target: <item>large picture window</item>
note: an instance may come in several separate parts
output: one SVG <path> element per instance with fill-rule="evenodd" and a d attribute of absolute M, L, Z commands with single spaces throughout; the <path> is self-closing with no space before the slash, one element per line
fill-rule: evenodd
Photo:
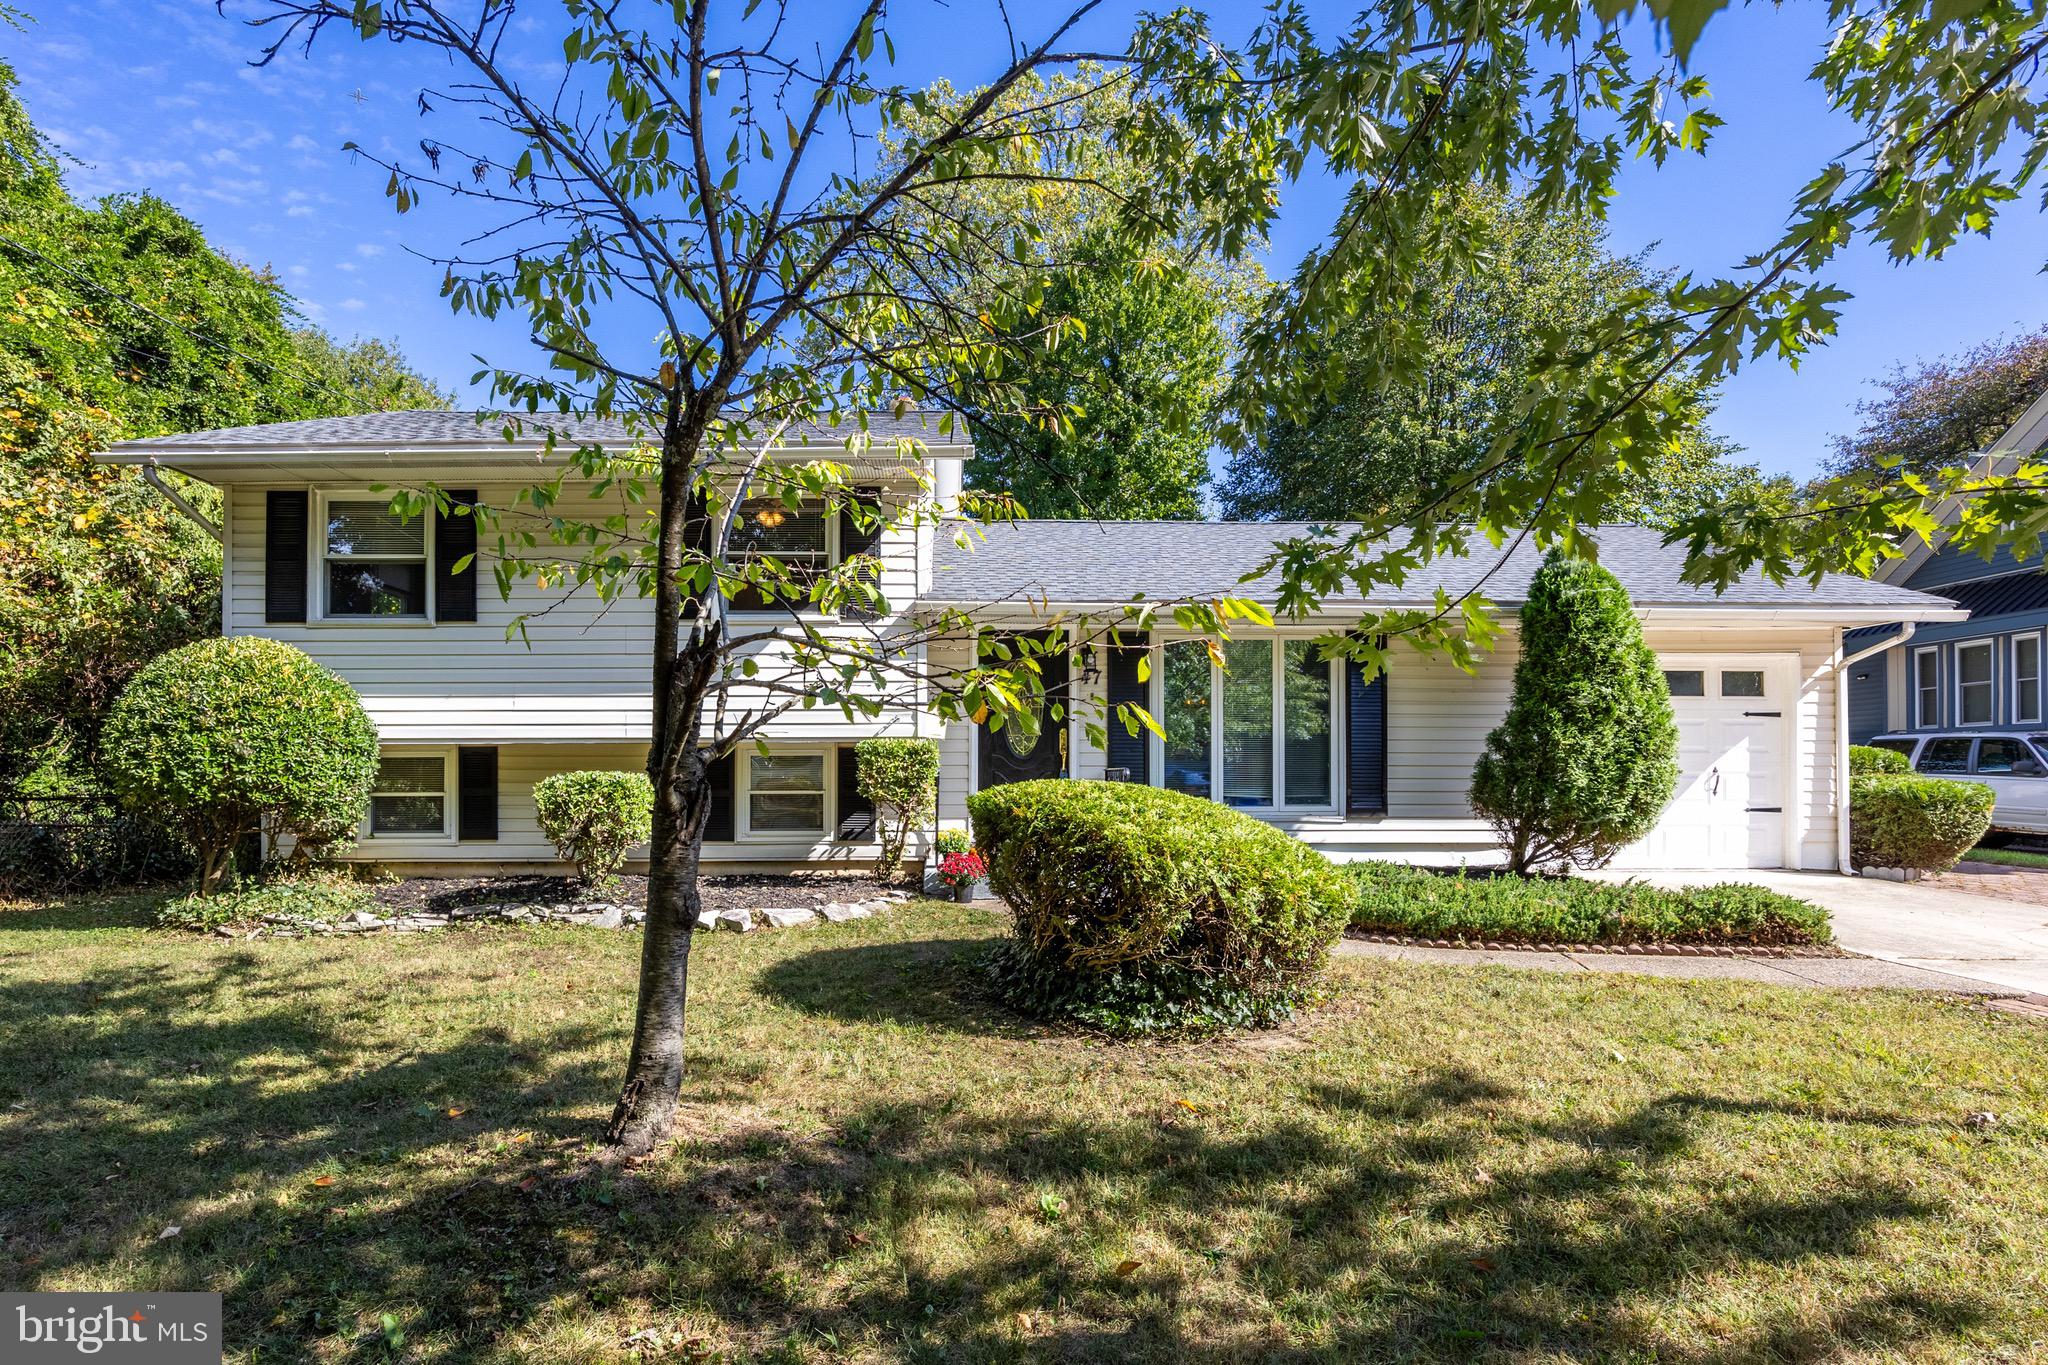
<path fill-rule="evenodd" d="M 370 832 L 372 836 L 445 835 L 448 828 L 448 763 L 445 754 L 386 755 L 381 758 L 370 801 Z"/>
<path fill-rule="evenodd" d="M 322 548 L 325 594 L 324 614 L 331 617 L 425 617 L 428 612 L 428 517 L 400 518 L 383 500 L 334 498 L 327 501 Z"/>
<path fill-rule="evenodd" d="M 1161 782 L 1170 789 L 1217 799 L 1240 809 L 1329 808 L 1335 798 L 1334 666 L 1308 641 L 1236 640 L 1222 646 L 1223 668 L 1218 668 L 1204 642 L 1182 641 L 1166 644 L 1160 674 Z"/>
<path fill-rule="evenodd" d="M 1957 699 L 1956 722 L 1962 725 L 1988 725 L 1994 720 L 1994 692 L 1993 645 L 1988 641 L 1957 645 L 1955 652 Z"/>

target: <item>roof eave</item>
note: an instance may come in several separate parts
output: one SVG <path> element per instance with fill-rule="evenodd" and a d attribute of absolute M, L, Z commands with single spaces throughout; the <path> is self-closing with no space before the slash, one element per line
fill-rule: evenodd
<path fill-rule="evenodd" d="M 1731 615 L 1778 625 L 1872 626 L 1903 622 L 1932 623 L 1968 620 L 1968 611 L 1931 599 L 1926 603 L 1831 604 L 1798 606 L 1732 602 L 1671 604 L 1636 603 L 1637 614 L 1647 624 L 1724 623 Z M 942 599 L 926 595 L 915 604 L 920 611 L 969 611 L 985 615 L 1041 618 L 1051 612 L 1119 612 L 1131 606 L 1164 610 L 1165 603 L 1104 600 L 1056 599 L 1015 595 L 994 601 Z M 1322 620 L 1359 616 L 1368 611 L 1427 609 L 1435 603 L 1423 601 L 1352 602 L 1347 600 L 1328 604 L 1307 620 L 1278 619 L 1279 626 L 1312 625 Z M 1497 603 L 1506 611 L 1520 604 Z"/>

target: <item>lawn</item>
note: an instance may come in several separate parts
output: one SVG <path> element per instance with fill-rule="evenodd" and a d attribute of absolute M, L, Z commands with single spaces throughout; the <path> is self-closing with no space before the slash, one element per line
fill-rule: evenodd
<path fill-rule="evenodd" d="M 926 903 L 859 924 L 698 939 L 685 1140 L 636 1172 L 595 1173 L 583 1145 L 607 1113 L 623 1050 L 638 940 L 632 933 L 507 927 L 346 942 L 222 940 L 145 931 L 136 899 L 0 910 L 0 1287 L 223 1290 L 231 1359 L 242 1361 L 794 1360 L 1514 1361 L 2021 1360 L 2048 1344 L 2048 1029 L 1951 999 L 1343 961 L 1328 1006 L 1278 1034 L 1194 1045 L 1122 1046 L 1030 1029 L 980 1001 L 970 964 L 1001 926 L 987 909 Z"/>
<path fill-rule="evenodd" d="M 2022 849 L 1997 849 L 1977 847 L 1964 854 L 1963 860 L 2007 865 L 2025 868 L 2048 869 L 2048 854 Z"/>

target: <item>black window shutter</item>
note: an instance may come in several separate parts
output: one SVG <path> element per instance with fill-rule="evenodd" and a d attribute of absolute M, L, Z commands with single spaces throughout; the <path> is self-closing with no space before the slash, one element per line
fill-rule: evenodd
<path fill-rule="evenodd" d="M 449 513 L 435 512 L 435 620 L 445 622 L 475 622 L 478 610 L 476 551 L 477 547 L 477 528 L 475 518 L 469 515 L 454 515 L 452 505 Z M 452 490 L 445 490 L 452 503 L 473 505 L 477 498 L 476 490 Z M 454 567 L 466 557 L 470 560 L 459 571 Z"/>
<path fill-rule="evenodd" d="M 842 508 L 839 513 L 839 553 L 842 562 L 857 555 L 878 553 L 883 527 L 879 519 L 865 529 L 858 527 L 848 508 Z M 840 614 L 842 619 L 864 621 L 876 619 L 881 614 L 858 602 L 850 600 L 843 605 Z M 874 487 L 863 487 L 852 490 L 854 497 L 863 504 L 877 503 L 881 490 Z M 878 566 L 868 565 L 859 575 L 861 581 L 873 589 L 879 586 Z"/>
<path fill-rule="evenodd" d="M 458 748 L 458 839 L 464 841 L 493 841 L 499 839 L 499 777 L 498 748 L 489 746 L 469 747 Z"/>
<path fill-rule="evenodd" d="M 735 755 L 728 753 L 709 763 L 710 801 L 703 836 L 704 842 L 730 842 L 736 838 L 735 809 Z"/>
<path fill-rule="evenodd" d="M 1385 814 L 1388 810 L 1386 749 L 1387 727 L 1387 680 L 1383 671 L 1366 683 L 1362 666 L 1354 661 L 1346 661 L 1346 814 Z"/>
<path fill-rule="evenodd" d="M 1141 633 L 1117 633 L 1115 644 L 1107 648 L 1107 767 L 1126 770 L 1126 780 L 1141 784 L 1149 784 L 1150 731 L 1140 725 L 1135 735 L 1128 731 L 1116 708 L 1124 704 L 1134 704 L 1149 711 L 1149 680 L 1139 678 L 1139 665 L 1146 653 L 1147 637 Z"/>
<path fill-rule="evenodd" d="M 837 789 L 837 822 L 834 839 L 844 841 L 867 841 L 875 836 L 875 817 L 873 803 L 859 791 L 857 751 L 853 745 L 838 748 Z"/>
<path fill-rule="evenodd" d="M 303 490 L 272 490 L 266 493 L 265 568 L 265 621 L 271 623 L 305 622 L 308 614 L 308 574 L 309 494 Z"/>

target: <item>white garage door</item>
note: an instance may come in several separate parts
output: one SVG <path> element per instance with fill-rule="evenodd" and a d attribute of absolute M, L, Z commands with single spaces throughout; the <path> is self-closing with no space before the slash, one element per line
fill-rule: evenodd
<path fill-rule="evenodd" d="M 1680 775 L 1675 796 L 1652 834 L 1617 857 L 1616 865 L 1639 868 L 1723 868 L 1785 866 L 1789 718 L 1796 698 L 1791 670 L 1769 656 L 1665 656 L 1664 664 L 1679 732 Z"/>

